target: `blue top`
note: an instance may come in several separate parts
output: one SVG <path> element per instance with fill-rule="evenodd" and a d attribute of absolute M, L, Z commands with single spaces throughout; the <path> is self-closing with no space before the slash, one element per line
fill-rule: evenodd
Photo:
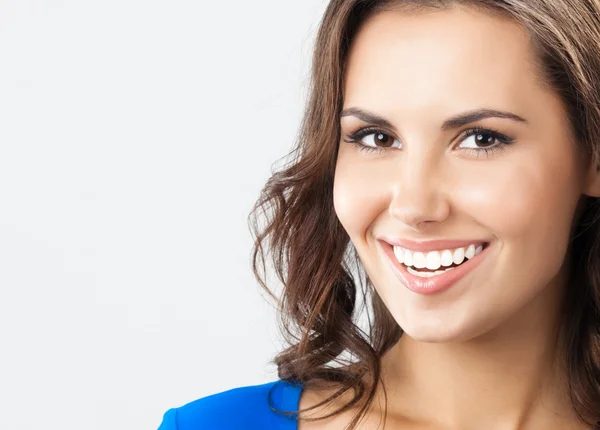
<path fill-rule="evenodd" d="M 198 399 L 180 407 L 170 409 L 164 414 L 162 422 L 158 430 L 196 430 L 203 429 L 226 430 L 230 429 L 261 430 L 267 429 L 290 430 L 297 430 L 297 414 L 286 416 L 278 414 L 270 409 L 267 399 L 270 394 L 271 405 L 283 411 L 294 411 L 298 410 L 302 385 L 298 383 L 279 380 L 260 385 L 240 387 Z"/>

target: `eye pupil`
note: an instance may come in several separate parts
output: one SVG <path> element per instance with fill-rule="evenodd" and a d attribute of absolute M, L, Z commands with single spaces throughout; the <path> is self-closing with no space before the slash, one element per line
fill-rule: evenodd
<path fill-rule="evenodd" d="M 384 145 L 389 144 L 387 143 L 391 140 L 389 136 L 383 133 L 377 133 L 375 137 L 377 142 L 377 143 L 381 143 Z"/>
<path fill-rule="evenodd" d="M 480 133 L 475 135 L 476 139 L 479 142 L 477 143 L 490 144 L 494 143 L 494 139 L 496 138 L 489 133 Z M 484 138 L 484 136 L 486 136 L 489 138 Z"/>

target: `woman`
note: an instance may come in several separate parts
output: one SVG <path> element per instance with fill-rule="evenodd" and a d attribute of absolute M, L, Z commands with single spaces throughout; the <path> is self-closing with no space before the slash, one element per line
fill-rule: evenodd
<path fill-rule="evenodd" d="M 313 63 L 313 84 L 294 163 L 271 176 L 253 212 L 272 210 L 266 228 L 255 227 L 254 270 L 266 289 L 256 266 L 268 244 L 277 273 L 284 282 L 280 313 L 291 346 L 276 357 L 279 381 L 219 393 L 166 412 L 161 429 L 191 428 L 374 429 L 384 424 L 386 429 L 600 429 L 600 223 L 600 172 L 600 4 L 597 0 L 397 1 L 332 0 L 328 7 L 318 34 Z M 363 330 L 357 314 L 361 300 L 369 307 L 367 327 Z"/>

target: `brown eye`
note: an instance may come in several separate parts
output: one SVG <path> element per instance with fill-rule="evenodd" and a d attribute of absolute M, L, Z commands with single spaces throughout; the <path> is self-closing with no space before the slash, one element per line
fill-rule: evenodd
<path fill-rule="evenodd" d="M 392 145 L 393 144 L 393 140 L 390 136 L 383 133 L 374 133 L 374 141 L 377 146 L 388 147 Z"/>
<path fill-rule="evenodd" d="M 498 131 L 484 128 L 476 127 L 466 131 L 463 136 L 460 144 L 457 148 L 468 152 L 478 157 L 481 155 L 490 156 L 495 153 L 500 151 L 517 141 L 516 138 L 503 134 Z"/>
<path fill-rule="evenodd" d="M 491 145 L 496 142 L 495 141 L 495 137 L 488 133 L 481 133 L 473 135 L 475 136 L 475 140 L 477 144 L 486 146 L 487 145 Z"/>
<path fill-rule="evenodd" d="M 475 149 L 475 150 L 488 148 L 497 146 L 500 144 L 507 142 L 508 138 L 505 138 L 502 134 L 495 132 L 491 130 L 479 129 L 470 129 L 463 138 L 461 146 L 463 148 Z M 470 148 L 463 144 L 470 142 L 472 146 Z"/>
<path fill-rule="evenodd" d="M 363 144 L 369 147 L 374 148 L 390 148 L 394 146 L 395 143 L 400 144 L 400 142 L 395 139 L 391 136 L 385 133 L 378 131 L 372 131 L 374 132 L 365 133 L 360 140 Z"/>
<path fill-rule="evenodd" d="M 347 142 L 359 146 L 361 150 L 364 149 L 370 151 L 381 151 L 396 147 L 397 148 L 401 148 L 402 144 L 396 139 L 395 139 L 390 135 L 378 130 L 370 128 L 366 128 L 360 130 L 349 136 L 344 140 Z"/>

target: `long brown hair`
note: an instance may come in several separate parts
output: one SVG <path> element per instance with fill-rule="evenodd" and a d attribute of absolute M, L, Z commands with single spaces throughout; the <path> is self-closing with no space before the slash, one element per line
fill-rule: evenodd
<path fill-rule="evenodd" d="M 336 415 L 356 405 L 361 405 L 347 428 L 354 429 L 368 410 L 381 380 L 381 358 L 399 339 L 403 332 L 385 306 L 361 266 L 356 251 L 335 214 L 333 203 L 333 182 L 340 132 L 339 116 L 343 103 L 343 84 L 347 53 L 360 25 L 373 14 L 391 8 L 407 8 L 413 11 L 428 8 L 444 8 L 458 3 L 480 8 L 515 20 L 528 31 L 538 62 L 539 79 L 562 98 L 582 156 L 600 165 L 600 2 L 596 0 L 486 0 L 482 1 L 364 0 L 332 0 L 327 7 L 318 32 L 312 60 L 311 84 L 305 113 L 290 161 L 272 174 L 250 214 L 249 221 L 255 241 L 252 256 L 254 274 L 264 289 L 277 301 L 280 327 L 288 347 L 274 358 L 280 379 L 310 387 L 338 387 L 337 391 L 323 402 L 301 412 L 326 404 L 351 389 L 354 394 L 348 403 L 320 419 Z M 565 340 L 564 355 L 573 407 L 583 422 L 596 426 L 600 421 L 600 231 L 598 199 L 584 196 L 583 212 L 574 221 L 571 243 L 573 261 L 569 294 L 564 304 L 562 331 Z M 282 286 L 279 300 L 266 284 L 266 262 L 269 258 Z M 357 322 L 360 302 L 369 310 L 368 329 L 363 330 Z"/>

